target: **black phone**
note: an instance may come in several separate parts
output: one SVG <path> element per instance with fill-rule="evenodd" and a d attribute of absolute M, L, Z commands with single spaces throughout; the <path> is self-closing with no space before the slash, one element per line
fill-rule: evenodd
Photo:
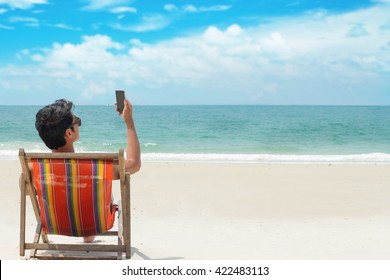
<path fill-rule="evenodd" d="M 116 97 L 117 109 L 119 113 L 122 113 L 124 109 L 124 105 L 125 93 L 123 90 L 116 90 L 115 93 L 116 93 Z"/>

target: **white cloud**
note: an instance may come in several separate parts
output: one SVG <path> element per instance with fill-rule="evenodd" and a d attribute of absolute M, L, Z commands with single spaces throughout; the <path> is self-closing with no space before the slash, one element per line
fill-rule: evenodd
<path fill-rule="evenodd" d="M 234 24 L 230 26 L 229 26 L 226 31 L 227 35 L 234 36 L 239 36 L 242 31 L 242 30 L 239 25 L 235 24 Z"/>
<path fill-rule="evenodd" d="M 328 11 L 325 9 L 320 9 L 322 8 L 318 9 L 317 9 L 306 11 L 305 14 L 310 17 L 315 18 L 323 18 L 328 15 Z"/>
<path fill-rule="evenodd" d="M 7 12 L 9 10 L 1 8 L 0 9 L 0 14 L 3 14 Z"/>
<path fill-rule="evenodd" d="M 386 20 L 388 21 L 386 22 L 379 27 L 381 29 L 379 30 L 386 31 L 390 31 L 390 20 Z"/>
<path fill-rule="evenodd" d="M 0 6 L 1 4 L 8 5 L 10 8 L 15 9 L 29 9 L 33 7 L 35 6 L 33 5 L 44 4 L 48 4 L 48 1 L 46 0 L 0 0 Z"/>
<path fill-rule="evenodd" d="M 31 23 L 38 23 L 38 19 L 30 17 L 23 17 L 17 16 L 13 16 L 8 19 L 9 22 L 14 23 L 20 22 Z"/>
<path fill-rule="evenodd" d="M 370 0 L 374 3 L 383 3 L 387 4 L 390 3 L 390 0 Z"/>
<path fill-rule="evenodd" d="M 26 26 L 33 27 L 39 27 L 40 24 L 38 19 L 30 17 L 26 17 L 14 16 L 8 19 L 8 22 L 13 23 L 22 23 Z"/>
<path fill-rule="evenodd" d="M 112 49 L 120 50 L 124 47 L 121 44 L 113 42 L 109 37 L 102 35 L 96 35 L 94 36 L 84 36 L 81 44 L 77 45 L 69 44 L 69 43 L 62 45 L 55 43 L 51 49 L 45 50 L 43 56 L 39 54 L 37 56 L 45 68 L 57 69 L 59 70 L 72 68 L 74 67 L 83 72 L 83 70 L 98 70 L 100 69 L 93 66 L 104 65 L 105 61 L 110 61 L 115 57 L 108 51 Z M 70 72 L 69 75 L 73 75 Z"/>
<path fill-rule="evenodd" d="M 36 18 L 31 17 L 13 16 L 8 18 L 8 22 L 11 23 L 22 23 L 26 26 L 35 27 L 37 27 L 41 25 L 40 21 Z M 46 26 L 62 29 L 79 31 L 82 29 L 65 24 L 60 23 L 58 24 L 43 24 Z"/>
<path fill-rule="evenodd" d="M 230 9 L 232 7 L 228 5 L 224 5 L 206 6 L 196 7 L 192 5 L 185 5 L 187 6 L 183 6 L 183 10 L 189 12 L 212 12 L 225 11 Z"/>
<path fill-rule="evenodd" d="M 33 9 L 35 10 L 31 10 L 30 13 L 35 14 L 41 14 L 45 12 L 45 10 L 41 10 Z"/>
<path fill-rule="evenodd" d="M 189 12 L 198 12 L 198 8 L 194 7 L 196 6 L 191 5 L 187 5 L 183 7 L 183 10 Z"/>
<path fill-rule="evenodd" d="M 364 27 L 362 24 L 356 24 L 358 25 L 354 25 L 348 32 L 347 36 L 352 37 L 358 37 L 365 36 L 369 35 L 369 33 Z"/>
<path fill-rule="evenodd" d="M 0 24 L 0 29 L 11 30 L 13 30 L 15 28 L 13 27 Z"/>
<path fill-rule="evenodd" d="M 111 9 L 110 12 L 113 13 L 136 13 L 137 11 L 138 10 L 132 7 L 122 6 L 119 7 L 116 7 Z"/>
<path fill-rule="evenodd" d="M 180 11 L 192 13 L 205 12 L 216 12 L 229 10 L 232 7 L 228 5 L 224 5 L 204 6 L 197 6 L 199 7 L 192 5 L 185 5 L 180 8 L 173 4 L 168 4 L 164 5 L 164 10 L 171 12 L 176 11 Z"/>
<path fill-rule="evenodd" d="M 169 12 L 174 11 L 178 9 L 174 4 L 168 4 L 164 5 L 164 10 L 169 11 Z"/>
<path fill-rule="evenodd" d="M 141 32 L 145 32 L 163 29 L 164 28 L 170 24 L 170 19 L 162 15 L 156 14 L 152 15 L 144 15 L 142 18 L 141 22 L 133 24 L 115 23 L 111 24 L 110 26 L 115 29 L 125 31 Z"/>
<path fill-rule="evenodd" d="M 44 56 L 40 54 L 35 54 L 31 56 L 31 58 L 33 61 L 40 62 L 44 62 L 45 60 Z"/>
<path fill-rule="evenodd" d="M 215 11 L 215 12 L 218 11 L 225 11 L 230 9 L 232 7 L 228 5 L 214 5 L 216 6 L 201 7 L 197 9 L 202 12 Z"/>
<path fill-rule="evenodd" d="M 65 24 L 56 24 L 52 25 L 53 27 L 61 29 L 69 30 L 80 31 L 81 29 L 82 28 L 75 27 Z"/>
<path fill-rule="evenodd" d="M 143 47 L 148 45 L 143 43 L 138 39 L 131 39 L 130 41 L 131 45 L 139 47 Z"/>
<path fill-rule="evenodd" d="M 82 93 L 83 98 L 93 98 L 96 94 L 102 96 L 118 86 L 139 93 L 139 100 L 155 104 L 158 99 L 161 103 L 190 102 L 206 103 L 213 99 L 215 103 L 248 103 L 253 102 L 291 104 L 324 103 L 373 102 L 373 94 L 383 94 L 390 86 L 390 58 L 388 32 L 378 28 L 387 22 L 390 11 L 390 7 L 376 7 L 351 13 L 324 16 L 320 19 L 314 15 L 304 17 L 279 20 L 251 28 L 244 28 L 234 24 L 223 30 L 212 25 L 199 34 L 148 45 L 136 39 L 129 41 L 127 46 L 113 41 L 110 37 L 102 35 L 85 36 L 80 44 L 56 44 L 42 52 L 25 51 L 24 56 L 29 55 L 37 63 L 35 67 L 17 69 L 16 67 L 0 68 L 0 75 L 10 81 L 20 79 L 21 85 L 30 84 L 29 93 L 38 87 L 44 87 L 43 79 L 71 92 Z M 348 37 L 351 27 L 360 25 L 367 31 L 366 36 Z M 177 99 L 169 99 L 169 96 L 181 97 Z M 20 84 L 15 82 L 15 92 Z M 148 101 L 142 99 L 149 97 Z"/>
<path fill-rule="evenodd" d="M 89 99 L 96 97 L 96 95 L 101 95 L 105 93 L 113 91 L 112 90 L 112 88 L 101 84 L 102 83 L 96 83 L 92 81 L 89 81 L 88 83 L 82 91 L 81 94 L 81 96 L 88 100 Z"/>
<path fill-rule="evenodd" d="M 88 4 L 88 5 L 83 8 L 86 10 L 96 10 L 112 8 L 117 6 L 125 4 L 131 3 L 134 1 L 124 0 L 84 0 L 89 3 Z"/>
<path fill-rule="evenodd" d="M 390 51 L 390 41 L 389 41 L 383 45 L 382 48 L 384 51 Z"/>

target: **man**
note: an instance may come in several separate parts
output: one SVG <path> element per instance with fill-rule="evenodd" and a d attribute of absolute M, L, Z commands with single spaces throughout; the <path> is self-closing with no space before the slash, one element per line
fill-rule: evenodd
<path fill-rule="evenodd" d="M 79 131 L 81 124 L 81 119 L 76 116 L 71 112 L 74 107 L 72 102 L 61 98 L 54 103 L 46 106 L 36 113 L 36 121 L 35 126 L 41 138 L 48 148 L 54 153 L 75 152 L 74 144 L 79 138 Z M 140 147 L 139 142 L 134 124 L 132 113 L 132 105 L 126 98 L 124 101 L 124 109 L 122 114 L 127 130 L 127 140 L 125 166 L 125 170 L 131 174 L 136 173 L 141 168 L 140 153 Z M 93 241 L 96 236 L 86 236 L 83 241 L 88 243 Z M 113 178 L 118 180 L 119 176 L 119 171 L 117 166 L 114 171 Z"/>

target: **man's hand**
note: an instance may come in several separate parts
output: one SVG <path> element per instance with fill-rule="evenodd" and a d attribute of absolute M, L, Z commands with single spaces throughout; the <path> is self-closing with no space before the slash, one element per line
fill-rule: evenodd
<path fill-rule="evenodd" d="M 125 99 L 124 102 L 124 108 L 122 113 L 121 114 L 118 110 L 118 108 L 116 108 L 116 112 L 118 112 L 118 115 L 123 115 L 123 118 L 126 125 L 128 129 L 130 129 L 134 128 L 133 118 L 132 111 L 132 106 L 131 102 L 127 99 Z M 115 105 L 117 105 L 116 103 Z"/>

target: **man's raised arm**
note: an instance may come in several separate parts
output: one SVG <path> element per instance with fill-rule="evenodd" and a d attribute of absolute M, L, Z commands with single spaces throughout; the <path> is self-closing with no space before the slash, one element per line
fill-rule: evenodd
<path fill-rule="evenodd" d="M 135 173 L 139 170 L 141 166 L 140 151 L 140 146 L 133 119 L 132 110 L 132 104 L 126 98 L 124 102 L 123 118 L 126 125 L 127 131 L 127 140 L 126 153 L 125 166 L 125 170 L 131 174 Z"/>

